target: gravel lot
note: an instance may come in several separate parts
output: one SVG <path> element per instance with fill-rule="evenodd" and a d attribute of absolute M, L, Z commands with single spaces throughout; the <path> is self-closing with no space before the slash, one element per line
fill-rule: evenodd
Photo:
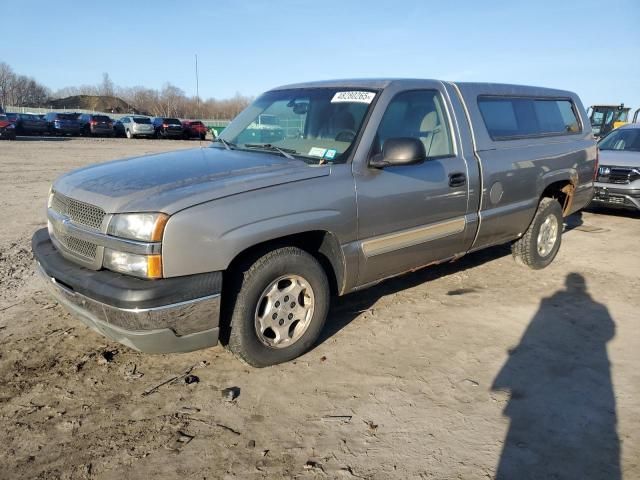
<path fill-rule="evenodd" d="M 296 362 L 261 370 L 246 368 L 220 347 L 188 354 L 151 356 L 135 353 L 88 330 L 45 295 L 33 272 L 29 236 L 45 222 L 44 202 L 51 181 L 61 173 L 86 164 L 154 152 L 199 146 L 197 141 L 94 139 L 28 140 L 0 143 L 0 315 L 0 462 L 0 478 L 218 478 L 473 479 L 502 478 L 603 479 L 640 479 L 640 250 L 640 216 L 630 213 L 589 211 L 570 218 L 558 258 L 547 270 L 531 271 L 514 263 L 506 246 L 467 256 L 456 263 L 427 269 L 336 300 L 321 344 Z M 227 402 L 220 390 L 238 386 L 239 397 Z M 197 375 L 199 382 L 185 383 L 184 374 Z"/>

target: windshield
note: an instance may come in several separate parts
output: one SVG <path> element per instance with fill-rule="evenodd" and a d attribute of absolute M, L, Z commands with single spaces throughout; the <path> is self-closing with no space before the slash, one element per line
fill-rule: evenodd
<path fill-rule="evenodd" d="M 346 161 L 376 93 L 372 91 L 353 90 L 342 88 L 313 88 L 284 90 L 267 92 L 257 99 L 235 119 L 221 134 L 219 138 L 236 149 L 258 151 L 262 149 L 275 152 L 283 151 L 293 156 L 319 163 L 329 162 L 337 163 Z M 212 146 L 219 147 L 220 143 Z"/>
<path fill-rule="evenodd" d="M 149 118 L 143 117 L 133 117 L 133 121 L 138 124 L 151 124 L 151 120 Z"/>
<path fill-rule="evenodd" d="M 640 151 L 640 128 L 626 128 L 612 131 L 612 132 L 599 142 L 598 146 L 600 150 L 607 150 Z"/>

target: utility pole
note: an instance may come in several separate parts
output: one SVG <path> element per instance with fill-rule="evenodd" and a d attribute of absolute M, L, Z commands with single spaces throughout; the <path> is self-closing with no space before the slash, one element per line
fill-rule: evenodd
<path fill-rule="evenodd" d="M 196 85 L 196 90 L 197 110 L 197 115 L 199 119 L 200 117 L 200 111 L 199 107 L 200 105 L 199 90 L 199 86 L 198 65 L 198 58 L 196 53 L 195 55 L 195 65 Z"/>

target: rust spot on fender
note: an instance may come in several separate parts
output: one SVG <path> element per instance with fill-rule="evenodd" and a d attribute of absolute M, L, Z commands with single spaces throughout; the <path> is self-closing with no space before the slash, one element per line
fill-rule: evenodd
<path fill-rule="evenodd" d="M 563 215 L 567 215 L 571 208 L 573 201 L 575 190 L 575 185 L 572 183 L 565 185 L 561 190 L 565 195 L 565 199 L 563 207 Z"/>

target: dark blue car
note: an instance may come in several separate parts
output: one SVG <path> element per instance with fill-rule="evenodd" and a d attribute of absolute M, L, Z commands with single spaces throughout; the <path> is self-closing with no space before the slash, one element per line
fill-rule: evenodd
<path fill-rule="evenodd" d="M 48 132 L 52 135 L 80 135 L 82 127 L 82 125 L 78 118 L 80 114 L 74 113 L 61 113 L 51 112 L 46 114 L 45 119 L 47 120 L 48 128 Z"/>

